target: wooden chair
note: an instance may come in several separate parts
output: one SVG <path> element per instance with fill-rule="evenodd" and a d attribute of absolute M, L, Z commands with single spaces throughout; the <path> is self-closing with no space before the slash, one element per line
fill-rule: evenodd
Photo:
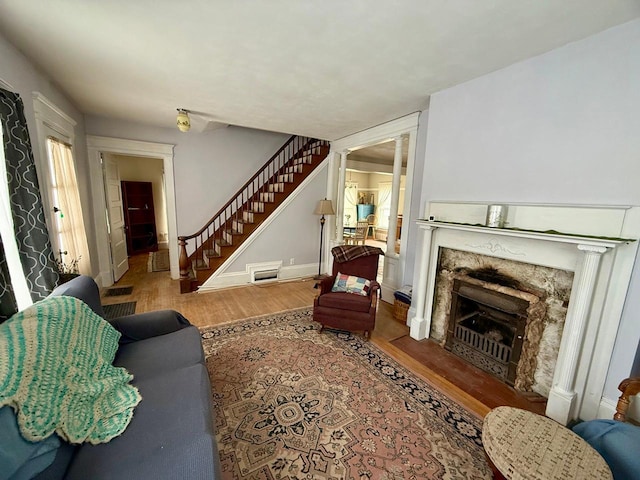
<path fill-rule="evenodd" d="M 375 241 L 376 237 L 376 231 L 375 231 L 377 223 L 377 218 L 375 214 L 369 214 L 366 218 L 368 225 L 367 233 L 366 238 L 369 238 L 369 231 L 371 231 L 372 235 L 372 237 Z"/>
<path fill-rule="evenodd" d="M 344 238 L 346 244 L 357 245 L 360 243 L 364 246 L 366 239 L 369 225 L 366 220 L 364 221 L 358 221 L 356 225 L 354 233 L 345 235 Z"/>

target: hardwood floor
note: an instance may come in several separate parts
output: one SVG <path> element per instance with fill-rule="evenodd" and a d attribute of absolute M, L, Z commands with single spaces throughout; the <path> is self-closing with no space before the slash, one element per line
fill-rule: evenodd
<path fill-rule="evenodd" d="M 134 286 L 130 295 L 112 297 L 102 296 L 103 305 L 136 301 L 136 313 L 162 309 L 173 309 L 179 311 L 196 326 L 216 325 L 235 320 L 297 308 L 311 307 L 318 290 L 314 289 L 316 281 L 310 278 L 293 281 L 236 287 L 202 294 L 195 292 L 180 295 L 179 280 L 171 280 L 169 272 L 147 272 L 147 253 L 129 258 L 130 269 L 115 286 Z M 371 341 L 404 366 L 481 418 L 493 408 L 500 405 L 509 405 L 544 414 L 545 400 L 534 395 L 523 395 L 486 373 L 468 364 L 430 340 L 416 341 L 408 336 L 409 327 L 393 319 L 393 305 L 380 301 L 375 329 L 371 336 Z"/>
<path fill-rule="evenodd" d="M 112 297 L 103 297 L 103 304 L 137 301 L 136 308 L 137 313 L 161 309 L 173 309 L 179 311 L 196 326 L 215 325 L 235 320 L 265 314 L 274 313 L 295 308 L 306 307 L 312 305 L 315 294 L 313 279 L 284 283 L 276 283 L 233 288 L 202 294 L 195 292 L 180 294 L 179 280 L 171 280 L 169 271 L 147 273 L 148 254 L 129 257 L 130 270 L 117 282 L 117 286 L 135 286 L 131 295 Z"/>

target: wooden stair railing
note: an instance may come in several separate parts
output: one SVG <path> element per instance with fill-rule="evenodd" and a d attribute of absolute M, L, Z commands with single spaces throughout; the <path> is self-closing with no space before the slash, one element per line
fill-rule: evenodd
<path fill-rule="evenodd" d="M 199 231 L 191 235 L 178 237 L 179 251 L 180 285 L 181 293 L 186 293 L 194 290 L 213 274 L 229 255 L 238 248 L 277 207 L 324 159 L 329 151 L 329 142 L 306 137 L 292 136 L 230 199 Z M 187 250 L 190 240 L 194 241 L 192 246 Z"/>

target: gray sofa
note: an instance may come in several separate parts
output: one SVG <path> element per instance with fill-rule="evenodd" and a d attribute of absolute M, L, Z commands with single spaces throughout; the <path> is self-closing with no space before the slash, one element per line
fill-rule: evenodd
<path fill-rule="evenodd" d="M 215 437 L 211 389 L 204 361 L 200 332 L 176 311 L 164 310 L 121 317 L 110 322 L 122 335 L 113 365 L 125 367 L 134 377 L 132 384 L 137 387 L 142 397 L 140 404 L 135 408 L 133 418 L 124 433 L 107 443 L 97 445 L 85 444 L 74 446 L 63 442 L 57 450 L 53 464 L 33 478 L 42 479 L 91 480 L 108 479 L 220 479 L 220 466 Z M 101 316 L 105 317 L 97 284 L 89 276 L 80 276 L 55 289 L 51 295 L 67 295 L 81 299 Z"/>

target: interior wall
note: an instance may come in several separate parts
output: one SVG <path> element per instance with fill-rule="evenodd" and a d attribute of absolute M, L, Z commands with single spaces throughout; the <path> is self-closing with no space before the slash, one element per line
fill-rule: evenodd
<path fill-rule="evenodd" d="M 247 264 L 276 261 L 282 261 L 283 267 L 298 265 L 317 264 L 319 259 L 320 225 L 320 217 L 313 213 L 319 200 L 326 198 L 327 170 L 325 165 L 320 172 L 306 186 L 286 207 L 282 213 L 253 241 L 250 248 L 241 254 L 224 273 L 237 272 L 245 272 Z"/>
<path fill-rule="evenodd" d="M 354 171 L 350 171 L 347 169 L 345 180 L 347 182 L 354 182 L 358 183 L 358 189 L 367 189 L 370 187 L 369 182 L 369 174 L 361 172 Z"/>
<path fill-rule="evenodd" d="M 159 243 L 166 243 L 168 238 L 168 232 L 165 197 L 164 190 L 164 175 L 163 160 L 158 158 L 139 157 L 122 155 L 112 155 L 117 162 L 121 181 L 152 182 L 152 188 L 156 226 L 156 230 Z"/>
<path fill-rule="evenodd" d="M 12 86 L 12 90 L 20 95 L 24 104 L 24 109 L 31 141 L 34 158 L 37 166 L 44 164 L 40 156 L 40 150 L 36 146 L 37 141 L 45 142 L 47 139 L 38 139 L 36 132 L 36 123 L 33 100 L 32 96 L 33 92 L 39 92 L 51 101 L 77 123 L 74 128 L 75 140 L 73 149 L 81 201 L 83 206 L 83 213 L 91 261 L 92 274 L 98 274 L 98 258 L 92 214 L 93 208 L 92 195 L 90 190 L 89 169 L 85 136 L 85 125 L 83 115 L 66 96 L 0 33 L 0 78 Z"/>
<path fill-rule="evenodd" d="M 181 132 L 176 128 L 165 128 L 149 126 L 93 116 L 86 116 L 87 134 L 170 144 L 174 144 L 174 172 L 178 229 L 178 235 L 188 235 L 200 229 L 229 199 L 288 139 L 290 135 L 231 126 L 223 129 L 201 132 L 194 131 Z"/>
<path fill-rule="evenodd" d="M 286 141 L 291 135 L 231 126 L 223 129 L 200 133 L 193 131 L 183 133 L 174 128 L 168 129 L 121 122 L 99 117 L 87 117 L 87 131 L 92 135 L 174 144 L 174 171 L 178 228 L 178 235 L 187 235 L 195 232 L 203 226 Z M 255 263 L 283 259 L 283 265 L 288 265 L 292 257 L 296 263 L 312 261 L 317 253 L 316 248 L 318 234 L 315 230 L 315 219 L 312 214 L 308 228 L 300 228 L 301 223 L 306 226 L 303 213 L 306 203 L 296 200 L 292 206 L 284 211 L 279 219 L 267 228 L 245 253 L 230 265 L 226 272 L 244 272 L 246 263 Z M 309 194 L 314 196 L 312 207 L 325 193 L 318 194 L 312 189 Z"/>
<path fill-rule="evenodd" d="M 640 163 L 637 158 L 640 147 L 640 54 L 640 20 L 636 20 L 433 95 L 430 102 L 422 187 L 421 208 L 429 200 L 467 201 L 489 203 L 540 203 L 602 205 L 640 205 Z M 616 385 L 630 373 L 640 336 L 637 326 L 640 315 L 640 267 L 637 260 L 607 379 L 605 396 L 612 400 L 618 396 Z"/>

